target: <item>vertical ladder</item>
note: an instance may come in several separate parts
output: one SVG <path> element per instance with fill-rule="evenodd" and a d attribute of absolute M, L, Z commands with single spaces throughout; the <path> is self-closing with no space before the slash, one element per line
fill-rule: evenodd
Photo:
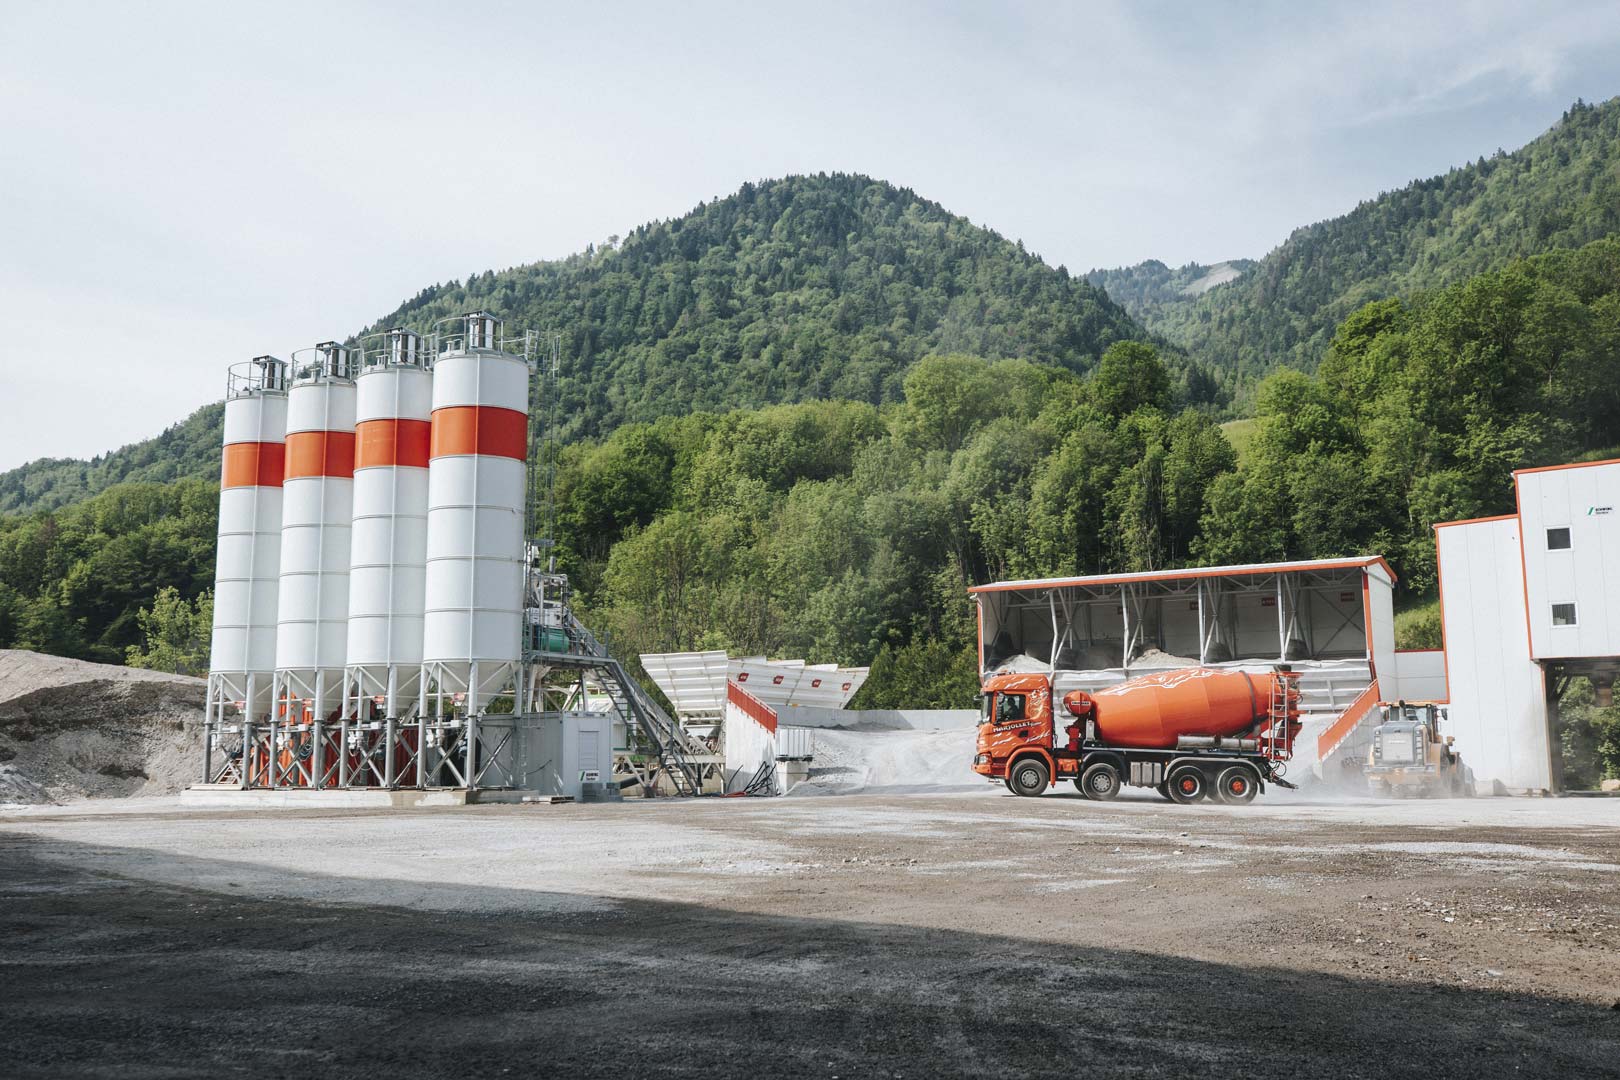
<path fill-rule="evenodd" d="M 1265 736 L 1262 742 L 1262 747 L 1267 758 L 1273 761 L 1286 761 L 1292 756 L 1293 729 L 1298 713 L 1294 704 L 1298 699 L 1297 689 L 1299 674 L 1291 671 L 1276 671 L 1271 680 Z"/>

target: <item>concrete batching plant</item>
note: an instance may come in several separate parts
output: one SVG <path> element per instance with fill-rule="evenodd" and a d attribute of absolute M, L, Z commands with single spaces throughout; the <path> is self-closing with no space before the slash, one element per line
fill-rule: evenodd
<path fill-rule="evenodd" d="M 529 394 L 539 338 L 532 332 L 510 335 L 498 318 L 479 312 L 441 322 L 427 340 L 398 328 L 348 346 L 331 341 L 294 354 L 293 368 L 266 356 L 231 372 L 227 395 L 215 628 L 204 768 L 204 784 L 249 789 L 451 788 L 467 791 L 577 793 L 586 785 L 690 794 L 719 784 L 715 748 L 668 717 L 570 611 L 567 584 L 531 541 Z"/>

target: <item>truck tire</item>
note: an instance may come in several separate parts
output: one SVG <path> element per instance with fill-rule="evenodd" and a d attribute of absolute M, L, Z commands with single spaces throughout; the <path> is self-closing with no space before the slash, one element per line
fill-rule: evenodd
<path fill-rule="evenodd" d="M 1096 762 L 1085 769 L 1080 780 L 1081 791 L 1089 798 L 1099 801 L 1110 801 L 1118 795 L 1121 785 L 1121 777 L 1119 771 L 1111 762 Z"/>
<path fill-rule="evenodd" d="M 1253 801 L 1258 789 L 1258 781 L 1253 771 L 1245 765 L 1230 766 L 1221 772 L 1217 781 L 1216 796 L 1221 802 L 1231 805 L 1242 805 Z"/>
<path fill-rule="evenodd" d="M 1040 796 L 1046 790 L 1050 779 L 1049 771 L 1041 759 L 1034 757 L 1026 757 L 1013 763 L 1008 774 L 1008 787 L 1016 795 L 1026 797 Z"/>
<path fill-rule="evenodd" d="M 1171 796 L 1166 782 L 1162 782 L 1154 786 L 1154 790 L 1163 798 L 1170 801 L 1174 801 Z"/>
<path fill-rule="evenodd" d="M 1195 803 L 1205 797 L 1207 786 L 1206 779 L 1202 771 L 1196 765 L 1182 765 L 1171 772 L 1166 785 L 1169 796 L 1173 802 L 1185 805 Z"/>

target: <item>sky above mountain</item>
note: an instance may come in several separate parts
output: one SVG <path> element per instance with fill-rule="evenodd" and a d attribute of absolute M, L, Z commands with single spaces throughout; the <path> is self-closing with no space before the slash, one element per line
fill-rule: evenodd
<path fill-rule="evenodd" d="M 775 11 L 754 4 L 489 4 L 459 3 L 0 5 L 0 101 L 0 311 L 14 335 L 0 362 L 0 469 L 42 456 L 91 455 L 152 434 L 222 392 L 225 364 L 348 334 L 427 284 L 576 251 L 649 220 L 676 216 L 749 180 L 825 169 L 864 173 L 907 186 L 1077 272 L 1156 257 L 1172 264 L 1265 254 L 1294 227 L 1350 210 L 1359 199 L 1539 135 L 1577 96 L 1598 101 L 1620 93 L 1620 10 L 1612 2 L 1454 5 L 1158 4 L 819 4 Z"/>

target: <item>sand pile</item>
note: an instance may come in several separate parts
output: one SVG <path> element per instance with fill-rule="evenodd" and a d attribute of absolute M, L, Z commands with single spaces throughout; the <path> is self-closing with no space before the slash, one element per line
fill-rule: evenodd
<path fill-rule="evenodd" d="M 200 742 L 206 680 L 87 662 L 17 650 L 0 650 L 0 803 L 40 803 L 87 797 L 171 794 L 197 779 L 201 764 Z"/>
<path fill-rule="evenodd" d="M 970 770 L 977 736 L 974 727 L 945 729 L 883 730 L 815 729 L 815 754 L 807 779 L 788 792 L 789 796 L 867 793 L 914 793 L 973 790 L 986 787 L 988 782 Z"/>

